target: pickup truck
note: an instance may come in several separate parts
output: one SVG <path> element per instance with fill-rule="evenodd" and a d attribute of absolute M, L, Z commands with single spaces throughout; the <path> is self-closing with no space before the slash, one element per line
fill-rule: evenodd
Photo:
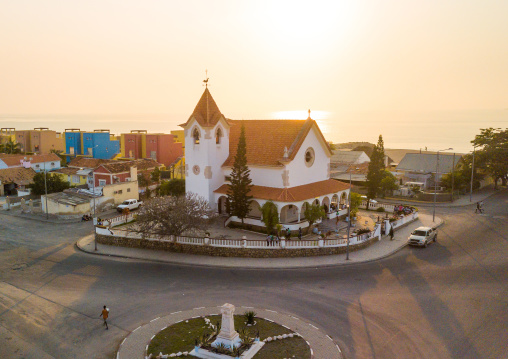
<path fill-rule="evenodd" d="M 124 209 L 128 209 L 131 211 L 135 209 L 137 209 L 141 206 L 143 202 L 135 199 L 127 199 L 129 200 L 125 200 L 124 202 L 117 206 L 117 211 L 121 213 L 122 211 L 123 213 Z"/>

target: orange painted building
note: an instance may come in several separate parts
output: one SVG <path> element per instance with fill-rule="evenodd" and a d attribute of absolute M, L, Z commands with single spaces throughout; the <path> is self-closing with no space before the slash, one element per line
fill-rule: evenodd
<path fill-rule="evenodd" d="M 51 150 L 55 150 L 65 152 L 65 144 L 63 135 L 61 133 L 45 128 L 34 128 L 34 130 L 15 130 L 15 141 L 21 145 L 21 152 L 25 154 L 27 152 L 41 154 L 48 154 Z"/>

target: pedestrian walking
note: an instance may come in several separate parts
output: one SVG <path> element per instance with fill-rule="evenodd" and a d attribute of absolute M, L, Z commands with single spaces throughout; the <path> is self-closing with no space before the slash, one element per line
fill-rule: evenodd
<path fill-rule="evenodd" d="M 270 246 L 270 243 L 271 235 L 267 235 L 266 239 L 267 245 L 268 246 Z"/>
<path fill-rule="evenodd" d="M 480 213 L 478 212 L 482 213 L 481 212 L 480 202 L 477 202 L 476 206 L 475 213 Z"/>
<path fill-rule="evenodd" d="M 109 309 L 104 305 L 103 309 L 100 315 L 101 318 L 101 315 L 104 321 L 103 325 L 106 325 L 106 330 L 110 329 L 108 327 L 107 320 L 109 316 Z"/>
<path fill-rule="evenodd" d="M 298 235 L 298 239 L 301 240 L 302 240 L 302 229 L 303 228 L 299 227 Z"/>
<path fill-rule="evenodd" d="M 394 236 L 394 234 L 393 227 L 390 227 L 389 236 L 390 234 L 390 240 L 393 240 Z"/>

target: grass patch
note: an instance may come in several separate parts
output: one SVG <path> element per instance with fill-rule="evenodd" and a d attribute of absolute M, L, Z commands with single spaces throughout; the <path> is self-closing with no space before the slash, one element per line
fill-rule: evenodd
<path fill-rule="evenodd" d="M 203 318 L 194 318 L 174 324 L 156 334 L 149 345 L 147 353 L 156 356 L 161 352 L 164 354 L 168 354 L 187 351 L 190 352 L 194 347 L 195 339 L 201 336 L 205 331 L 211 333 Z M 295 337 L 266 343 L 264 347 L 253 357 L 256 359 L 279 359 L 286 358 L 288 353 L 297 358 L 311 359 L 310 350 L 303 338 Z M 249 327 L 245 326 L 245 318 L 241 315 L 234 315 L 235 329 L 239 332 L 242 328 L 246 328 L 253 336 L 259 331 L 261 341 L 266 338 L 280 335 L 293 333 L 292 331 L 278 324 L 259 318 L 255 318 L 256 325 Z M 214 325 L 222 319 L 220 315 L 206 316 Z M 194 358 L 189 355 L 188 358 Z"/>

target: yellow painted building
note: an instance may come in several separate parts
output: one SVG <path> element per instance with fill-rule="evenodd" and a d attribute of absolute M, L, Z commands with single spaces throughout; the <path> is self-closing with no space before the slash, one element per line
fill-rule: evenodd
<path fill-rule="evenodd" d="M 59 175 L 64 181 L 69 182 L 71 186 L 86 185 L 87 183 L 87 176 L 88 175 L 79 173 L 81 170 L 80 168 L 64 167 L 57 170 L 51 172 L 51 173 Z"/>

